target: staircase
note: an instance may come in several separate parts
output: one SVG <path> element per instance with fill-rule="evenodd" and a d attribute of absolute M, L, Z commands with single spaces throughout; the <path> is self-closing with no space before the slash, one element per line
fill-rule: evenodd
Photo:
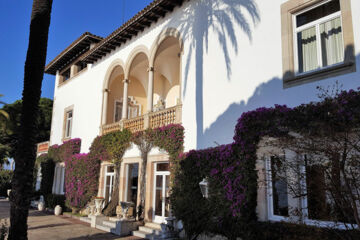
<path fill-rule="evenodd" d="M 151 223 L 145 223 L 145 226 L 139 226 L 139 228 L 137 231 L 133 231 L 132 234 L 134 236 L 146 239 L 153 240 L 161 239 L 162 235 L 162 231 L 160 225 L 161 224 Z"/>

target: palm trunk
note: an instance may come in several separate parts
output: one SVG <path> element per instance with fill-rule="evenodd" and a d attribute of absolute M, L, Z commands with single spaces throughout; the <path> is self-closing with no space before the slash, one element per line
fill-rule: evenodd
<path fill-rule="evenodd" d="M 38 115 L 38 105 L 41 93 L 41 88 L 46 58 L 48 35 L 52 4 L 52 0 L 34 0 L 33 2 L 30 29 L 29 43 L 25 65 L 25 69 L 22 112 L 20 132 L 15 157 L 16 166 L 12 180 L 12 190 L 10 198 L 11 207 L 10 212 L 10 223 L 9 240 L 23 240 L 27 239 L 27 223 L 28 211 L 30 204 L 30 197 L 32 193 L 33 172 L 36 154 L 36 137 L 37 132 L 36 119 Z"/>

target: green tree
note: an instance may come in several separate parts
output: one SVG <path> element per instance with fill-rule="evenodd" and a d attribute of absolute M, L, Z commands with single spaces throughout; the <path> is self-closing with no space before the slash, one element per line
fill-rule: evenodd
<path fill-rule="evenodd" d="M 36 149 L 37 117 L 39 113 L 39 102 L 41 94 L 41 88 L 44 72 L 46 57 L 48 36 L 52 4 L 52 0 L 33 0 L 30 28 L 29 42 L 25 65 L 24 83 L 20 126 L 16 149 L 15 160 L 16 165 L 12 181 L 12 191 L 10 197 L 10 223 L 9 240 L 27 240 L 27 221 L 30 203 L 30 198 L 32 194 L 33 170 L 36 157 Z"/>
<path fill-rule="evenodd" d="M 0 159 L 6 159 L 15 157 L 16 144 L 20 131 L 21 112 L 22 106 L 22 100 L 18 100 L 13 103 L 4 105 L 2 110 L 8 113 L 8 120 L 4 119 L 0 119 L 0 126 L 7 126 L 0 129 Z M 47 98 L 41 98 L 39 102 L 39 113 L 36 119 L 36 124 L 37 130 L 35 135 L 36 143 L 46 141 L 50 138 L 50 134 L 52 113 L 52 109 L 53 101 Z"/>

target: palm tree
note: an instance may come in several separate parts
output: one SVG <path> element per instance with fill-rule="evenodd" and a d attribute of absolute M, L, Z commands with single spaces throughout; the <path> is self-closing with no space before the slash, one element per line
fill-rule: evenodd
<path fill-rule="evenodd" d="M 184 92 L 186 92 L 187 82 L 193 52 L 195 52 L 196 80 L 195 94 L 196 106 L 197 142 L 197 148 L 203 148 L 204 127 L 203 122 L 203 60 L 204 50 L 208 51 L 208 45 L 209 33 L 211 30 L 216 33 L 223 55 L 227 70 L 227 78 L 230 79 L 232 70 L 231 67 L 231 61 L 229 55 L 229 43 L 235 53 L 238 54 L 238 41 L 234 26 L 238 24 L 251 42 L 252 36 L 250 21 L 243 12 L 247 12 L 250 17 L 253 24 L 256 24 L 260 19 L 260 17 L 255 0 L 198 0 L 192 2 L 191 7 L 186 8 L 180 18 L 175 19 L 169 22 L 169 26 L 179 25 L 179 31 L 185 34 L 182 36 L 185 41 L 191 42 L 188 52 L 185 68 L 184 87 Z"/>
<path fill-rule="evenodd" d="M 8 113 L 2 109 L 0 109 L 0 116 L 5 117 L 3 118 L 8 119 L 9 117 Z M 2 105 L 7 104 L 5 102 L 1 101 L 0 100 L 0 105 Z M 0 98 L 1 97 L 4 95 L 0 94 Z"/>
<path fill-rule="evenodd" d="M 32 193 L 33 172 L 36 155 L 35 138 L 37 129 L 36 124 L 38 112 L 38 106 L 41 93 L 41 88 L 43 77 L 46 58 L 48 36 L 52 4 L 52 0 L 33 0 L 32 12 L 31 17 L 29 42 L 25 65 L 22 112 L 19 137 L 17 144 L 17 150 L 15 156 L 15 168 L 12 180 L 12 191 L 10 197 L 11 208 L 10 209 L 10 223 L 9 240 L 27 240 L 27 225 L 28 211 L 30 204 L 30 197 Z"/>

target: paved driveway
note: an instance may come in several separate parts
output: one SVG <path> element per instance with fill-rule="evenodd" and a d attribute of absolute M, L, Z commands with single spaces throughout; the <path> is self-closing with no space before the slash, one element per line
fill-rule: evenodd
<path fill-rule="evenodd" d="M 122 240 L 136 240 L 140 238 L 135 237 L 131 237 L 119 238 L 119 237 L 109 233 L 107 233 L 97 229 L 91 228 L 89 224 L 81 222 L 81 221 L 63 216 L 58 217 L 53 215 L 47 215 L 41 212 L 33 210 L 30 210 L 28 221 L 28 240 L 66 240 L 86 240 L 84 239 L 101 240 L 115 239 Z M 9 202 L 5 200 L 0 199 L 0 219 L 9 218 Z"/>

